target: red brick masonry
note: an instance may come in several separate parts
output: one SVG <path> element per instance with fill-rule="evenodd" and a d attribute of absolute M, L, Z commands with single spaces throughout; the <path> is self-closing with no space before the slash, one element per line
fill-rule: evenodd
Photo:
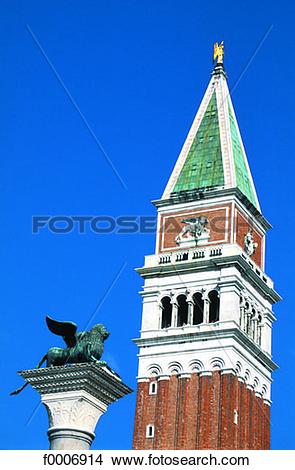
<path fill-rule="evenodd" d="M 133 449 L 270 449 L 270 407 L 258 396 L 233 374 L 223 374 L 219 371 L 214 371 L 211 377 L 194 373 L 190 376 L 179 377 L 175 375 L 158 381 L 157 394 L 149 395 L 149 384 L 152 379 L 148 382 L 139 382 L 138 386 L 133 445 Z M 146 437 L 146 429 L 148 425 L 154 425 L 154 437 Z"/>

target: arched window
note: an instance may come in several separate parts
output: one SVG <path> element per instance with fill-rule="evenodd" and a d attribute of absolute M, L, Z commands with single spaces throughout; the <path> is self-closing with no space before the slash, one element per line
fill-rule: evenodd
<path fill-rule="evenodd" d="M 187 324 L 188 322 L 188 305 L 186 297 L 184 294 L 182 294 L 177 297 L 178 310 L 177 321 L 177 326 L 182 326 Z"/>
<path fill-rule="evenodd" d="M 209 311 L 209 323 L 213 323 L 218 321 L 219 319 L 219 304 L 220 304 L 218 292 L 214 290 L 208 294 L 209 302 L 210 300 Z"/>
<path fill-rule="evenodd" d="M 153 395 L 157 394 L 157 383 L 156 381 L 152 381 L 151 383 L 150 381 L 149 390 L 149 395 Z"/>
<path fill-rule="evenodd" d="M 203 322 L 204 304 L 204 300 L 202 299 L 202 295 L 200 292 L 193 294 L 193 301 L 194 305 L 193 306 L 193 325 L 197 325 L 202 323 Z"/>
<path fill-rule="evenodd" d="M 172 318 L 172 306 L 170 298 L 167 296 L 166 296 L 162 298 L 161 303 L 162 313 L 161 324 L 161 328 L 168 328 L 171 326 Z"/>

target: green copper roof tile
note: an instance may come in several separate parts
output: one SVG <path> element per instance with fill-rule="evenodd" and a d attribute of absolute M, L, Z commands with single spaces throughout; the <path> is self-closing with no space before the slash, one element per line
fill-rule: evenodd
<path fill-rule="evenodd" d="M 244 153 L 242 147 L 241 141 L 239 135 L 231 109 L 230 104 L 228 100 L 229 117 L 230 123 L 230 128 L 232 141 L 233 155 L 235 168 L 236 178 L 236 182 L 237 186 L 241 191 L 250 201 L 256 207 L 257 205 L 255 196 L 251 182 L 251 178 L 246 163 Z"/>
<path fill-rule="evenodd" d="M 220 138 L 216 96 L 215 91 L 211 98 L 206 111 L 196 134 L 176 183 L 172 192 L 177 192 L 208 187 L 224 185 L 224 177 Z"/>

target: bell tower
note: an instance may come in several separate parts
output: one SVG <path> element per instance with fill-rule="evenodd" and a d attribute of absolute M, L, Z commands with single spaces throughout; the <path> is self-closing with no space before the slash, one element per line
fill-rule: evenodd
<path fill-rule="evenodd" d="M 277 367 L 271 357 L 271 335 L 274 318 L 271 306 L 281 299 L 274 289 L 272 281 L 264 271 L 265 249 L 265 235 L 271 224 L 262 215 L 229 91 L 223 63 L 223 43 L 214 45 L 215 66 L 209 84 L 161 199 L 153 202 L 158 211 L 158 226 L 155 254 L 145 257 L 145 265 L 137 270 L 144 280 L 141 337 L 135 340 L 139 348 L 138 385 L 133 444 L 133 449 L 268 449 L 270 445 L 270 414 L 272 373 Z"/>

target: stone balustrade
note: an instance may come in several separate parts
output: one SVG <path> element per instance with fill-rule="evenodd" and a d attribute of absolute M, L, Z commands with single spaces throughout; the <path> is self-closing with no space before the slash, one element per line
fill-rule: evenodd
<path fill-rule="evenodd" d="M 155 255 L 150 255 L 145 257 L 145 263 L 144 268 L 149 268 L 164 265 L 193 262 L 198 262 L 218 258 L 224 258 L 240 256 L 244 259 L 253 271 L 258 276 L 271 288 L 273 287 L 273 282 L 244 251 L 238 244 L 225 244 L 223 245 L 215 245 L 204 247 L 187 249 L 185 250 L 176 250 L 167 252 L 163 252 Z"/>

